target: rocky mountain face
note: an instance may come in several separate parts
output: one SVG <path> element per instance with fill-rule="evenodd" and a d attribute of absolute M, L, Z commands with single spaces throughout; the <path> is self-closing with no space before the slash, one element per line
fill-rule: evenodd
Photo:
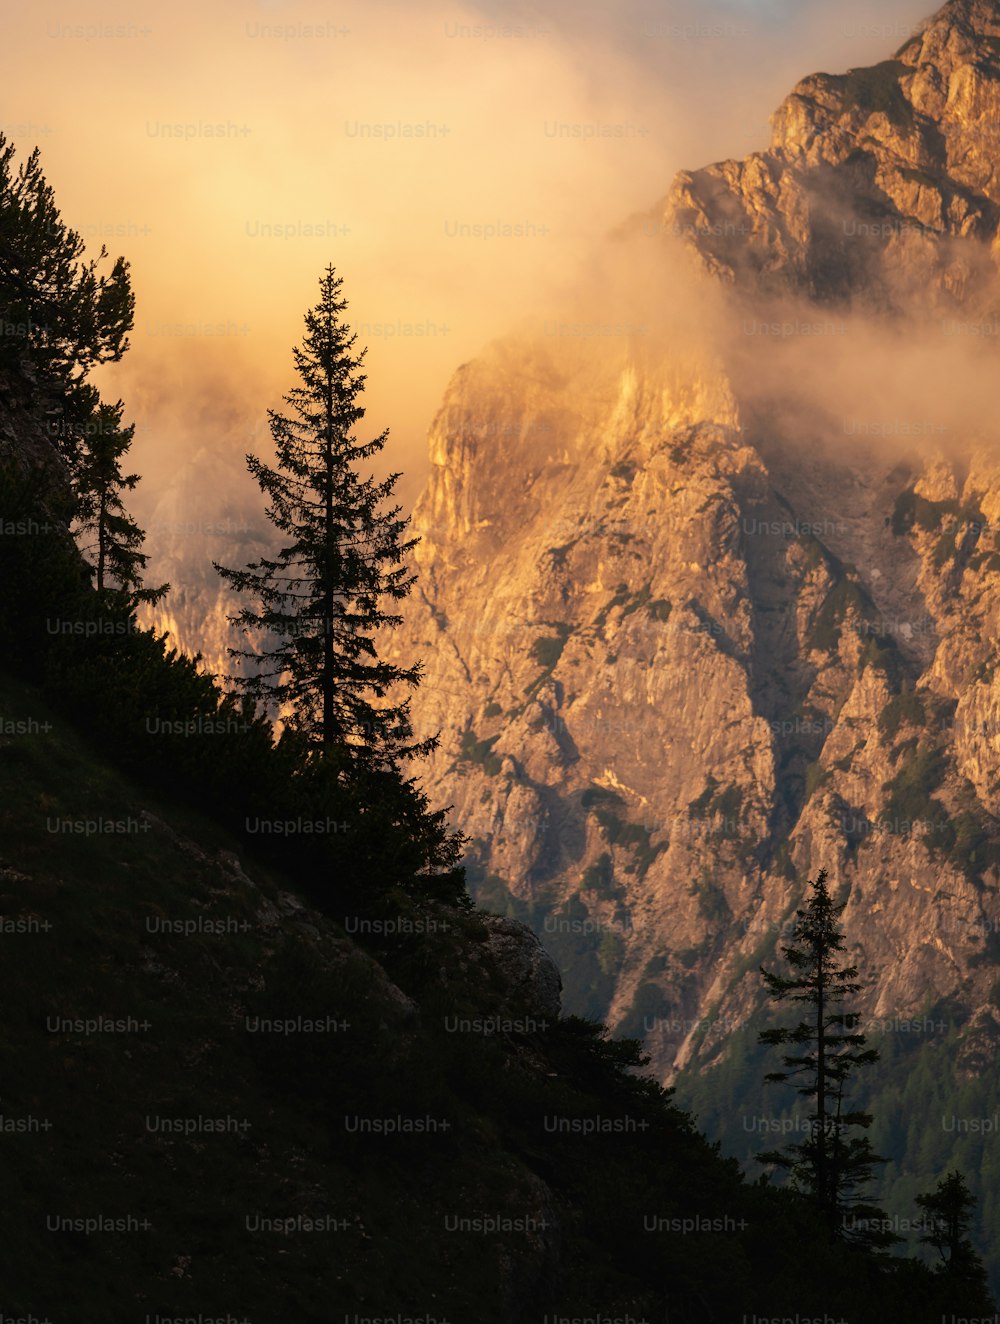
<path fill-rule="evenodd" d="M 607 1019 L 614 1030 L 644 1035 L 661 1079 L 714 1058 L 760 1000 L 758 966 L 788 929 L 808 877 L 827 867 L 842 900 L 848 944 L 863 971 L 879 976 L 862 1005 L 875 1022 L 914 1016 L 946 999 L 963 1007 L 962 1068 L 973 1072 L 996 1053 L 1000 851 L 1000 680 L 995 676 L 1000 610 L 1000 446 L 990 409 L 978 405 L 1000 304 L 1000 3 L 954 0 L 892 58 L 872 68 L 804 78 L 776 112 L 768 150 L 679 176 L 660 205 L 627 223 L 614 241 L 654 284 L 680 242 L 694 287 L 719 314 L 697 342 L 624 333 L 594 347 L 570 336 L 511 336 L 456 372 L 430 434 L 432 475 L 414 516 L 419 577 L 404 627 L 384 643 L 398 658 L 422 657 L 426 676 L 413 704 L 418 734 L 442 734 L 424 782 L 470 839 L 472 889 L 483 904 L 529 920 L 561 963 L 569 1006 Z M 975 359 L 970 385 L 953 374 Z"/>

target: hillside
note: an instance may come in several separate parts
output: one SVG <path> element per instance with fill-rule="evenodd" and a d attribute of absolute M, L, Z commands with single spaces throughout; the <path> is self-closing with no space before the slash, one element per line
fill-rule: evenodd
<path fill-rule="evenodd" d="M 0 679 L 0 902 L 6 958 L 0 969 L 5 1020 L 1 1044 L 6 1309 L 28 1318 L 127 1320 L 158 1316 L 325 1322 L 353 1314 L 522 1324 L 599 1309 L 603 1317 L 735 1321 L 760 1299 L 779 1312 L 834 1308 L 861 1322 L 896 1308 L 929 1323 L 954 1296 L 902 1270 L 895 1278 L 859 1251 L 823 1246 L 808 1209 L 780 1191 L 746 1186 L 652 1081 L 637 1074 L 635 1046 L 607 1041 L 597 1026 L 559 1015 L 558 975 L 529 932 L 511 921 L 436 906 L 368 931 L 377 956 L 350 936 L 365 924 L 318 910 L 210 818 L 121 773 L 39 688 L 2 672 Z"/>
<path fill-rule="evenodd" d="M 15 376 L 7 379 L 0 429 L 0 627 L 7 669 L 0 674 L 0 870 L 2 1128 L 4 1313 L 16 1318 L 127 1321 L 169 1318 L 323 1321 L 348 1317 L 520 1323 L 587 1317 L 734 1322 L 759 1306 L 781 1315 L 832 1310 L 861 1324 L 895 1314 L 932 1324 L 946 1307 L 976 1310 L 976 1297 L 904 1259 L 886 1262 L 847 1244 L 831 1243 L 803 1197 L 745 1181 L 646 1074 L 637 1043 L 610 1040 L 599 1024 L 560 1014 L 560 975 L 531 932 L 516 921 L 471 910 L 433 815 L 396 777 L 340 779 L 300 759 L 288 738 L 275 745 L 269 723 L 221 695 L 202 673 L 138 627 L 121 597 L 95 592 L 57 510 L 69 508 L 64 472 Z M 326 825 L 317 838 L 301 831 L 304 821 Z"/>

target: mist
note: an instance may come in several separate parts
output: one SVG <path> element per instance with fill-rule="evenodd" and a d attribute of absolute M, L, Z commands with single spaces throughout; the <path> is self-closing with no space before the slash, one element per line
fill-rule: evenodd
<path fill-rule="evenodd" d="M 349 320 L 367 349 L 369 434 L 391 430 L 382 470 L 402 470 L 399 498 L 412 507 L 426 472 L 426 431 L 453 370 L 521 319 L 572 303 L 591 278 L 590 258 L 606 233 L 665 194 L 676 171 L 767 146 L 768 116 L 800 77 L 816 69 L 869 63 L 889 55 L 927 13 L 926 0 L 830 4 L 785 0 L 763 3 L 546 0 L 541 4 L 447 3 L 419 9 L 393 0 L 328 6 L 294 0 L 160 6 L 112 0 L 98 13 L 78 2 L 25 8 L 3 18 L 6 48 L 21 52 L 18 65 L 6 70 L 2 128 L 24 154 L 37 144 L 67 224 L 131 263 L 138 308 L 130 352 L 100 382 L 136 422 L 135 465 L 146 476 L 133 501 L 139 518 L 150 513 L 158 490 L 200 452 L 231 461 L 233 492 L 246 490 L 243 453 L 268 447 L 265 413 L 291 384 L 291 353 L 328 261 L 343 275 Z"/>

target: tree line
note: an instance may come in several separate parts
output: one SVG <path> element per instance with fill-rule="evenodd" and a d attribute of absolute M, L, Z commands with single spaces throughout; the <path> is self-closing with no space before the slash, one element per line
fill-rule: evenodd
<path fill-rule="evenodd" d="M 891 1220 L 870 1198 L 866 1189 L 885 1158 L 875 1153 L 866 1132 L 874 1120 L 872 1114 L 851 1107 L 844 1094 L 852 1073 L 879 1060 L 878 1050 L 866 1046 L 866 1036 L 858 1029 L 860 1014 L 843 1006 L 861 991 L 857 966 L 842 963 L 845 941 L 838 920 L 847 902 L 835 903 L 829 889 L 827 871 L 818 872 L 805 908 L 797 910 L 789 944 L 781 949 L 791 972 L 785 974 L 760 968 L 768 995 L 775 1001 L 804 1003 L 802 1018 L 794 1025 L 769 1028 L 758 1033 L 759 1044 L 783 1048 L 782 1069 L 765 1075 L 766 1083 L 796 1083 L 797 1093 L 811 1102 L 806 1138 L 781 1150 L 762 1151 L 758 1161 L 786 1172 L 793 1188 L 806 1196 L 831 1237 L 881 1255 L 904 1240 L 891 1227 Z M 955 1300 L 976 1302 L 975 1315 L 993 1315 L 994 1309 L 985 1268 L 969 1237 L 975 1201 L 960 1170 L 953 1170 L 940 1180 L 934 1190 L 916 1196 L 924 1228 L 920 1241 L 937 1251 L 936 1272 L 941 1285 Z"/>
<path fill-rule="evenodd" d="M 385 446 L 389 432 L 359 442 L 353 431 L 363 419 L 364 349 L 355 352 L 356 338 L 343 318 L 342 280 L 330 265 L 321 277 L 319 302 L 306 313 L 303 342 L 292 350 L 297 383 L 285 397 L 288 413 L 268 412 L 277 465 L 249 453 L 246 465 L 268 501 L 265 513 L 283 542 L 276 554 L 239 569 L 214 567 L 236 593 L 250 599 L 231 621 L 262 641 L 258 649 L 230 649 L 231 656 L 251 659 L 257 670 L 234 681 L 303 734 L 311 758 L 345 761 L 407 759 L 430 752 L 435 740 L 413 741 L 408 699 L 391 700 L 395 686 L 416 686 L 421 666 L 397 667 L 376 654 L 375 631 L 402 623 L 392 606 L 406 598 L 414 581 L 403 561 L 417 540 L 405 537 L 409 520 L 390 502 L 399 473 L 378 482 L 358 470 Z M 13 146 L 0 135 L 0 276 L 9 333 L 2 341 L 5 359 L 28 358 L 33 369 L 38 398 L 69 473 L 75 503 L 73 527 L 99 593 L 114 593 L 129 607 L 160 602 L 170 585 L 145 586 L 144 534 L 126 508 L 126 498 L 140 479 L 124 470 L 135 428 L 123 422 L 124 404 L 104 402 L 87 377 L 96 365 L 119 361 L 128 348 L 135 310 L 128 265 L 121 257 L 103 274 L 108 250 L 85 260 L 83 240 L 63 223 L 35 150 L 15 171 Z"/>
<path fill-rule="evenodd" d="M 429 803 L 408 768 L 437 742 L 413 738 L 409 700 L 422 668 L 395 665 L 377 653 L 376 632 L 400 624 L 398 606 L 414 584 L 405 559 L 415 542 L 393 496 L 398 473 L 379 481 L 361 470 L 386 444 L 388 433 L 358 441 L 365 356 L 346 322 L 341 279 L 331 265 L 320 275 L 318 303 L 306 313 L 304 336 L 292 353 L 296 385 L 284 396 L 285 411 L 268 411 L 275 463 L 247 454 L 247 467 L 261 488 L 278 550 L 243 567 L 215 567 L 238 598 L 231 624 L 258 641 L 255 648 L 230 648 L 232 658 L 254 658 L 253 674 L 213 678 L 168 645 L 168 636 L 139 628 L 136 612 L 163 599 L 170 585 L 146 583 L 145 535 L 127 507 L 140 478 L 128 463 L 135 430 L 121 400 L 105 401 L 91 379 L 94 368 L 118 362 L 128 350 L 135 303 L 127 260 L 86 255 L 82 238 L 63 221 L 36 149 L 18 165 L 13 144 L 0 134 L 0 396 L 36 436 L 34 464 L 5 463 L 0 474 L 0 504 L 9 523 L 45 528 L 45 537 L 3 538 L 0 555 L 6 594 L 0 610 L 10 664 L 47 679 L 102 740 L 177 796 L 215 804 L 243 838 L 250 820 L 337 820 L 350 824 L 342 837 L 281 842 L 288 867 L 301 860 L 305 888 L 322 905 L 353 892 L 352 905 L 372 906 L 391 895 L 469 906 L 460 860 L 464 840 Z M 152 695 L 162 725 L 197 717 L 213 735 L 168 743 L 143 731 Z M 68 637 L 52 640 L 51 617 L 69 625 Z M 251 840 L 256 853 L 278 855 L 271 842 Z M 137 667 L 149 680 L 144 692 L 134 681 Z M 41 421 L 46 445 L 36 444 Z"/>

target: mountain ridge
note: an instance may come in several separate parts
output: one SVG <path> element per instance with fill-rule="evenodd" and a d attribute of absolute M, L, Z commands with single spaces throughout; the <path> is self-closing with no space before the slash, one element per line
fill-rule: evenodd
<path fill-rule="evenodd" d="M 664 1024 L 742 1019 L 747 996 L 731 980 L 754 946 L 744 935 L 781 924 L 806 873 L 824 864 L 851 894 L 846 917 L 852 947 L 884 975 L 871 1014 L 915 1012 L 925 990 L 965 996 L 983 1021 L 997 1028 L 973 934 L 998 921 L 993 761 L 1000 708 L 993 682 L 954 680 L 988 668 L 995 644 L 1000 477 L 995 435 L 877 437 L 881 455 L 848 450 L 821 407 L 814 410 L 807 449 L 795 440 L 809 396 L 793 394 L 806 347 L 876 343 L 901 314 L 940 339 L 941 316 L 982 319 L 997 302 L 995 186 L 983 145 L 958 158 L 945 125 L 935 181 L 905 175 L 931 163 L 921 122 L 893 116 L 897 98 L 876 80 L 819 75 L 802 81 L 775 115 L 777 150 L 679 175 L 662 206 L 624 226 L 615 243 L 639 245 L 654 285 L 657 254 L 679 239 L 713 289 L 726 292 L 726 334 L 702 352 L 633 333 L 593 351 L 514 335 L 458 371 L 430 433 L 431 475 L 414 517 L 421 594 L 393 648 L 428 658 L 427 679 L 413 706 L 421 731 L 444 733 L 426 785 L 476 843 L 479 895 L 559 927 L 545 938 L 571 971 L 569 998 L 631 1031 L 650 1005 Z M 904 82 L 917 106 L 951 109 L 955 124 L 1000 108 L 993 56 L 985 84 L 965 28 L 995 24 L 996 5 L 945 5 L 907 45 Z M 720 1048 L 725 1036 L 708 1032 L 647 1038 L 661 1077 Z M 814 325 L 819 309 L 846 328 L 826 336 L 740 334 L 739 326 Z M 955 757 L 946 771 L 933 751 L 955 720 Z M 916 687 L 926 700 L 928 732 L 903 697 Z M 874 234 L 849 234 L 851 218 L 881 216 Z M 915 752 L 927 782 L 906 783 Z M 983 185 L 976 201 L 962 180 Z M 582 930 L 599 935 L 587 952 Z"/>

